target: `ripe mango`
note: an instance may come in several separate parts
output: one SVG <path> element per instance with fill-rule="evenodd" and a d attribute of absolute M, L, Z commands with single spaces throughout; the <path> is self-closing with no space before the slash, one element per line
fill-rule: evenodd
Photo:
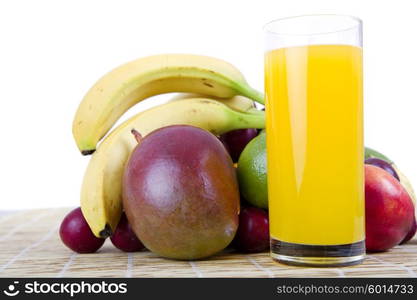
<path fill-rule="evenodd" d="M 151 133 L 142 139 L 131 155 L 125 168 L 123 182 L 123 204 L 125 212 L 132 227 L 137 236 L 148 249 L 161 256 L 174 259 L 189 260 L 202 258 L 212 255 L 228 246 L 235 234 L 238 226 L 239 202 L 239 191 L 234 167 L 231 159 L 221 142 L 212 134 L 199 128 L 185 125 L 175 125 L 159 129 Z"/>

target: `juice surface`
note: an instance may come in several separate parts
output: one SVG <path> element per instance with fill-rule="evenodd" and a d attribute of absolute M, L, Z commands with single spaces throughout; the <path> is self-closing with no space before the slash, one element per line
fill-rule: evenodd
<path fill-rule="evenodd" d="M 265 78 L 266 89 L 268 190 L 271 238 L 290 243 L 316 245 L 337 245 L 353 243 L 364 240 L 364 165 L 362 83 L 362 48 L 346 45 L 311 45 L 277 49 L 266 53 Z"/>

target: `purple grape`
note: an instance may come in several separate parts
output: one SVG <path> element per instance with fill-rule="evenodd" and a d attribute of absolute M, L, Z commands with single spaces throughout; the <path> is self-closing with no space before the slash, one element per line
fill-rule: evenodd
<path fill-rule="evenodd" d="M 120 220 L 118 225 L 113 235 L 110 237 L 111 241 L 115 247 L 125 252 L 134 252 L 139 251 L 145 249 L 144 245 L 141 242 L 133 231 L 126 217 L 125 213 L 123 213 Z"/>
<path fill-rule="evenodd" d="M 239 226 L 233 242 L 234 247 L 238 250 L 244 252 L 260 252 L 265 250 L 269 248 L 269 224 L 268 213 L 264 210 L 259 208 L 253 207 L 242 207 L 239 217 Z"/>
<path fill-rule="evenodd" d="M 77 208 L 67 214 L 61 224 L 59 233 L 62 241 L 67 247 L 76 252 L 81 253 L 93 253 L 97 251 L 104 243 L 105 239 L 97 238 L 92 232 L 80 209 L 82 208 Z"/>
<path fill-rule="evenodd" d="M 228 151 L 233 161 L 233 162 L 237 162 L 241 153 L 246 146 L 252 139 L 258 135 L 257 129 L 240 129 L 231 131 L 224 134 L 220 136 L 220 139 L 223 143 Z"/>
<path fill-rule="evenodd" d="M 394 177 L 399 181 L 400 181 L 399 177 L 397 173 L 390 163 L 378 158 L 369 158 L 365 160 L 365 164 L 373 165 L 383 169 L 386 171 Z"/>

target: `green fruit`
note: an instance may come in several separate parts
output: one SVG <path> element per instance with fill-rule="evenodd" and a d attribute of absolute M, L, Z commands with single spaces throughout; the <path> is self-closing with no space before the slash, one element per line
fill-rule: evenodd
<path fill-rule="evenodd" d="M 378 158 L 383 160 L 391 164 L 394 162 L 387 157 L 381 153 L 375 150 L 368 147 L 365 147 L 365 160 L 369 158 Z"/>
<path fill-rule="evenodd" d="M 268 203 L 267 180 L 266 157 L 266 133 L 263 131 L 246 146 L 241 155 L 238 162 L 238 166 L 237 170 L 240 192 L 244 199 L 254 206 L 261 208 L 268 209 Z"/>

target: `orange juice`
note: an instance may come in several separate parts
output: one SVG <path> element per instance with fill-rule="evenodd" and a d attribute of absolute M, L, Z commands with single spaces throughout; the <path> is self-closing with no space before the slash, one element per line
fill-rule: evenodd
<path fill-rule="evenodd" d="M 315 245 L 338 245 L 355 243 L 364 240 L 364 198 L 363 183 L 364 177 L 362 81 L 362 51 L 359 47 L 347 45 L 310 45 L 284 48 L 273 50 L 266 53 L 265 80 L 266 88 L 268 189 L 271 238 L 288 243 Z"/>

